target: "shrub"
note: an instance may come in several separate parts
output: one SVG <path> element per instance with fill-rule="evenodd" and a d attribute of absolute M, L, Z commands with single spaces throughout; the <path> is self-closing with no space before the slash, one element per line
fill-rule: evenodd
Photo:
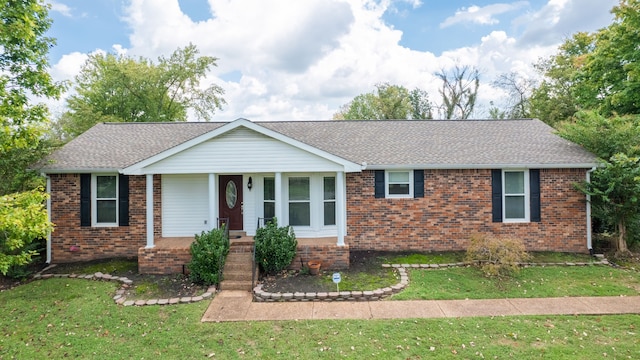
<path fill-rule="evenodd" d="M 192 258 L 188 266 L 190 272 L 189 277 L 195 283 L 206 285 L 218 284 L 221 279 L 219 279 L 219 271 L 224 265 L 225 260 L 229 250 L 229 242 L 225 235 L 224 228 L 207 231 L 195 236 L 195 240 L 191 245 L 190 249 Z"/>
<path fill-rule="evenodd" d="M 485 235 L 473 235 L 470 240 L 470 244 L 466 253 L 466 260 L 476 262 L 485 275 L 491 277 L 509 277 L 519 272 L 520 268 L 519 263 L 525 262 L 530 257 L 525 250 L 524 242 L 521 239 L 489 237 Z"/>
<path fill-rule="evenodd" d="M 281 271 L 291 264 L 296 254 L 297 245 L 297 241 L 293 230 L 290 226 L 278 227 L 276 217 L 273 220 L 268 222 L 265 226 L 257 230 L 255 238 L 256 250 L 256 259 L 263 271 L 269 273 L 275 273 Z"/>

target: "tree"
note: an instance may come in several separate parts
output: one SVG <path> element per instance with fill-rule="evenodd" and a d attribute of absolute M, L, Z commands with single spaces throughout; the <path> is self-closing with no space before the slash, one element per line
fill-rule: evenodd
<path fill-rule="evenodd" d="M 48 127 L 48 112 L 45 105 L 31 103 L 29 99 L 41 97 L 58 98 L 63 88 L 61 84 L 56 84 L 47 72 L 48 66 L 47 55 L 49 48 L 55 44 L 54 39 L 44 36 L 52 23 L 48 16 L 47 6 L 36 0 L 28 1 L 4 1 L 0 6 L 0 67 L 0 180 L 0 195 L 35 188 L 41 181 L 35 172 L 27 171 L 27 167 L 44 156 L 47 150 L 42 138 Z"/>
<path fill-rule="evenodd" d="M 593 49 L 585 57 L 579 76 L 575 92 L 578 101 L 584 108 L 598 110 L 605 116 L 631 114 L 640 114 L 640 53 L 638 49 L 638 39 L 640 39 L 640 0 L 621 0 L 618 6 L 614 7 L 612 11 L 615 17 L 614 22 L 606 28 L 601 29 L 593 35 Z"/>
<path fill-rule="evenodd" d="M 157 64 L 145 58 L 134 59 L 123 55 L 105 54 L 95 54 L 90 56 L 75 80 L 76 95 L 71 96 L 67 101 L 68 111 L 62 115 L 57 124 L 56 132 L 60 138 L 73 138 L 99 122 L 147 122 L 186 121 L 188 110 L 192 110 L 199 119 L 209 120 L 216 109 L 221 109 L 225 101 L 221 96 L 224 92 L 220 86 L 214 84 L 204 89 L 200 89 L 200 80 L 205 77 L 210 68 L 216 65 L 217 58 L 206 56 L 198 56 L 198 51 L 195 45 L 191 44 L 182 49 L 178 48 L 169 58 L 159 57 Z"/>
<path fill-rule="evenodd" d="M 338 112 L 333 116 L 334 120 L 373 120 L 406 119 L 426 119 L 431 118 L 431 104 L 425 91 L 418 89 L 409 92 L 405 87 L 397 85 L 392 85 L 388 83 L 377 84 L 374 92 L 362 94 L 358 95 L 350 102 L 342 106 Z"/>
<path fill-rule="evenodd" d="M 562 137 L 582 145 L 601 159 L 602 166 L 594 171 L 591 178 L 591 183 L 585 183 L 578 185 L 578 189 L 585 193 L 590 195 L 594 217 L 618 233 L 616 245 L 619 254 L 627 251 L 627 244 L 638 239 L 638 234 L 629 234 L 628 227 L 633 227 L 640 219 L 638 209 L 640 194 L 640 115 L 607 118 L 594 112 L 581 112 L 576 115 L 576 121 L 572 123 L 564 123 L 558 132 Z"/>
<path fill-rule="evenodd" d="M 454 68 L 448 72 L 443 69 L 435 75 L 442 80 L 442 87 L 439 92 L 442 98 L 442 106 L 441 104 L 442 116 L 445 119 L 467 119 L 473 112 L 476 103 L 479 84 L 479 71 L 475 68 L 468 66 L 461 66 L 456 64 Z"/>
<path fill-rule="evenodd" d="M 37 252 L 27 249 L 28 245 L 37 239 L 45 237 L 53 229 L 53 225 L 48 221 L 47 214 L 44 204 L 48 196 L 41 188 L 37 190 L 0 196 L 0 273 L 6 275 L 11 266 L 17 266 L 29 264 L 32 258 Z"/>
<path fill-rule="evenodd" d="M 493 85 L 502 89 L 507 93 L 508 97 L 505 102 L 505 108 L 501 114 L 492 118 L 509 118 L 513 119 L 526 118 L 530 117 L 530 96 L 535 83 L 533 80 L 525 78 L 514 71 L 509 73 L 500 74 L 497 79 L 493 81 Z M 494 115 L 495 111 L 490 110 L 490 114 Z"/>
<path fill-rule="evenodd" d="M 0 195 L 0 273 L 6 274 L 10 266 L 28 264 L 34 252 L 25 248 L 36 239 L 46 235 L 51 228 L 43 205 L 47 195 L 41 189 L 34 186 L 42 181 L 34 172 L 27 171 L 27 167 L 40 158 L 47 150 L 43 140 L 48 124 L 48 112 L 46 106 L 40 103 L 33 104 L 30 99 L 43 97 L 58 98 L 64 86 L 54 82 L 47 71 L 48 67 L 47 55 L 49 48 L 55 44 L 54 39 L 44 36 L 52 23 L 48 15 L 48 7 L 38 0 L 10 0 L 0 3 L 0 109 Z"/>
<path fill-rule="evenodd" d="M 579 80 L 579 72 L 583 65 L 585 58 L 593 49 L 593 35 L 581 32 L 574 35 L 559 47 L 558 54 L 540 61 L 534 66 L 543 77 L 543 81 L 533 90 L 530 100 L 530 115 L 543 121 L 549 125 L 555 127 L 560 123 L 571 118 L 574 114 L 582 108 L 575 95 L 575 85 Z"/>

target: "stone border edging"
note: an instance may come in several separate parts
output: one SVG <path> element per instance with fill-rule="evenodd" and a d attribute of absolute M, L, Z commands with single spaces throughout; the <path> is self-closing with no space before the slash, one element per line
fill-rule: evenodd
<path fill-rule="evenodd" d="M 480 262 L 476 261 L 474 262 L 464 262 L 437 264 L 382 264 L 382 268 L 391 268 L 397 271 L 400 276 L 400 282 L 390 287 L 368 291 L 316 292 L 275 293 L 267 292 L 262 290 L 262 284 L 258 284 L 253 290 L 253 297 L 255 302 L 297 302 L 320 301 L 375 301 L 383 299 L 402 290 L 408 285 L 409 281 L 408 275 L 406 269 L 430 269 L 467 266 L 478 264 Z M 611 265 L 605 257 L 596 257 L 600 261 L 588 262 L 570 262 L 548 263 L 518 263 L 521 267 L 550 266 L 579 266 L 602 265 Z"/>
<path fill-rule="evenodd" d="M 300 292 L 290 293 L 292 292 L 283 293 L 279 292 L 275 293 L 267 292 L 262 290 L 263 284 L 259 284 L 253 289 L 254 301 L 259 302 L 288 302 L 329 301 L 371 301 L 380 300 L 401 291 L 409 284 L 408 275 L 403 267 L 394 268 L 400 276 L 400 282 L 389 287 L 367 291 L 351 291 L 329 292 Z"/>
<path fill-rule="evenodd" d="M 113 298 L 116 304 L 126 306 L 166 305 L 190 303 L 196 302 L 211 298 L 216 290 L 215 286 L 209 287 L 207 291 L 198 296 L 188 297 L 179 297 L 159 299 L 137 300 L 127 300 L 124 295 L 129 288 L 134 282 L 126 277 L 114 276 L 97 272 L 93 274 L 42 274 L 42 272 L 51 268 L 51 265 L 33 276 L 34 280 L 54 278 L 67 278 L 78 279 L 97 280 L 116 281 L 120 283 L 120 287 L 116 292 Z"/>

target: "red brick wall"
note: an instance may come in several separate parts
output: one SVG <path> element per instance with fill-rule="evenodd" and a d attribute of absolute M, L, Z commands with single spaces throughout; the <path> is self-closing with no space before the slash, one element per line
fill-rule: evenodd
<path fill-rule="evenodd" d="M 544 169 L 540 171 L 541 199 L 541 223 L 492 223 L 491 170 L 424 170 L 425 197 L 416 199 L 374 199 L 374 171 L 347 174 L 347 235 L 346 240 L 352 250 L 419 251 L 433 251 L 464 250 L 471 235 L 480 233 L 523 239 L 529 250 L 542 251 L 587 252 L 586 241 L 586 209 L 585 196 L 574 189 L 572 184 L 585 179 L 586 169 Z"/>
<path fill-rule="evenodd" d="M 183 273 L 183 265 L 188 264 L 191 260 L 190 248 L 143 248 L 138 249 L 138 271 L 142 274 L 164 274 Z"/>
<path fill-rule="evenodd" d="M 138 257 L 138 248 L 146 246 L 146 176 L 129 176 L 129 226 L 115 227 L 80 227 L 80 176 L 76 174 L 51 174 L 51 220 L 55 225 L 55 229 L 51 236 L 52 262 L 57 263 L 73 262 L 104 258 L 123 257 Z M 161 234 L 160 215 L 160 176 L 156 175 L 154 179 L 154 210 L 155 234 L 158 238 Z M 79 251 L 71 252 L 71 246 L 77 247 Z"/>
<path fill-rule="evenodd" d="M 313 260 L 319 260 L 322 262 L 321 269 L 328 270 L 349 269 L 349 257 L 350 251 L 348 245 L 342 246 L 323 244 L 318 244 L 308 245 L 298 244 L 296 256 L 288 268 L 290 269 L 299 270 L 303 267 L 307 266 L 306 262 Z"/>

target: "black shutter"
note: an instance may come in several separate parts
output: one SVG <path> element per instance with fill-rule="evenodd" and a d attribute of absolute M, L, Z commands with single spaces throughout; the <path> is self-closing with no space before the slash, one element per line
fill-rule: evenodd
<path fill-rule="evenodd" d="M 423 198 L 424 196 L 424 170 L 414 170 L 414 198 Z"/>
<path fill-rule="evenodd" d="M 385 171 L 383 170 L 376 170 L 375 173 L 375 179 L 374 183 L 375 187 L 374 193 L 375 191 L 375 198 L 384 198 L 385 196 Z"/>
<path fill-rule="evenodd" d="M 119 226 L 129 226 L 129 175 L 119 175 L 119 199 L 118 197 L 119 205 L 118 203 L 119 213 L 118 215 L 119 219 Z"/>
<path fill-rule="evenodd" d="M 540 191 L 540 169 L 529 169 L 530 179 L 530 214 L 530 218 L 532 222 L 541 222 L 541 214 Z"/>
<path fill-rule="evenodd" d="M 493 169 L 492 172 L 492 222 L 502 222 L 502 171 L 499 169 Z"/>
<path fill-rule="evenodd" d="M 91 174 L 81 174 L 80 177 L 80 226 L 91 226 Z"/>

